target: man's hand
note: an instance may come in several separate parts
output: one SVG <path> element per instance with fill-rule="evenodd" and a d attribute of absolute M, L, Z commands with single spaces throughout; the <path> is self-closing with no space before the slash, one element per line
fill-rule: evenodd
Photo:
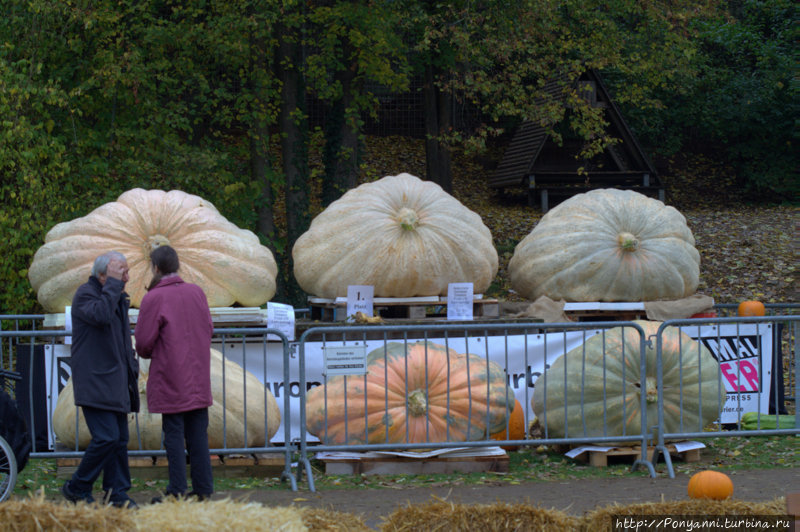
<path fill-rule="evenodd" d="M 112 259 L 109 263 L 107 267 L 106 275 L 113 278 L 124 281 L 127 280 L 128 268 L 127 262 L 116 259 Z"/>

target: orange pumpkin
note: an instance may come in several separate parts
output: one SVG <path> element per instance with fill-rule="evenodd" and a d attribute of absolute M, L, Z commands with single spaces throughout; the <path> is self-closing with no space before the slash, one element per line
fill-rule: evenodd
<path fill-rule="evenodd" d="M 725 500 L 733 494 L 734 488 L 732 481 L 726 474 L 716 471 L 706 470 L 694 474 L 690 479 L 687 490 L 690 498 L 699 499 Z"/>
<path fill-rule="evenodd" d="M 759 301 L 744 301 L 739 304 L 738 309 L 738 316 L 742 317 L 761 316 L 765 316 L 765 308 L 764 304 Z"/>
<path fill-rule="evenodd" d="M 367 375 L 335 376 L 322 385 L 311 389 L 307 394 L 306 411 L 308 431 L 326 444 L 411 443 L 481 440 L 506 428 L 508 411 L 514 400 L 513 394 L 506 384 L 505 370 L 497 364 L 474 354 L 460 354 L 441 345 L 425 341 L 413 343 L 390 342 L 367 355 Z"/>
<path fill-rule="evenodd" d="M 503 427 L 501 431 L 490 435 L 492 439 L 497 441 L 510 440 L 520 440 L 525 439 L 526 435 L 525 418 L 525 414 L 520 401 L 515 399 L 515 404 L 510 416 L 508 427 Z M 512 451 L 518 449 L 518 446 L 502 446 L 503 449 Z"/>

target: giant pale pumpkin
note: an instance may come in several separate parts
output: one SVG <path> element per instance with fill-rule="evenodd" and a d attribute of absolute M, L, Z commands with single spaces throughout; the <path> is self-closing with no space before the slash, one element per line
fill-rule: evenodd
<path fill-rule="evenodd" d="M 349 191 L 314 218 L 307 232 L 298 239 L 292 251 L 295 279 L 307 293 L 328 298 L 347 295 L 347 285 L 373 285 L 375 296 L 400 297 L 446 295 L 449 282 L 472 282 L 476 293 L 481 293 L 487 289 L 497 272 L 498 260 L 490 232 L 479 216 L 432 182 L 421 180 L 409 174 L 399 174 L 361 185 Z"/>
<path fill-rule="evenodd" d="M 579 301 L 646 301 L 679 299 L 693 295 L 698 287 L 700 256 L 695 247 L 695 240 L 683 216 L 675 209 L 657 200 L 629 190 L 601 189 L 573 196 L 546 213 L 532 231 L 516 247 L 508 268 L 513 290 L 534 301 L 542 295 L 554 300 Z"/>
<path fill-rule="evenodd" d="M 236 302 L 246 306 L 259 306 L 274 296 L 277 266 L 272 254 L 252 232 L 239 228 L 223 217 L 211 203 L 199 197 L 176 190 L 171 191 L 132 189 L 122 194 L 116 201 L 102 205 L 84 217 L 57 224 L 46 235 L 44 245 L 37 250 L 29 270 L 28 276 L 42 306 L 49 312 L 63 312 L 77 289 L 89 277 L 94 259 L 109 250 L 116 250 L 124 254 L 128 260 L 130 280 L 126 287 L 134 307 L 139 305 L 151 278 L 149 255 L 152 248 L 167 244 L 177 250 L 181 263 L 180 274 L 185 281 L 197 284 L 203 289 L 211 307 L 229 306 Z"/>
<path fill-rule="evenodd" d="M 645 349 L 645 373 L 641 374 L 640 335 L 633 327 L 616 327 L 592 336 L 581 345 L 554 360 L 548 370 L 535 381 L 532 408 L 541 425 L 547 427 L 549 437 L 597 437 L 641 434 L 641 397 L 645 394 L 647 421 L 650 426 L 655 426 L 658 420 L 657 400 L 660 394 L 663 400 L 665 432 L 701 432 L 706 425 L 716 420 L 725 401 L 725 388 L 720 384 L 719 365 L 707 348 L 673 326 L 664 330 L 662 349 L 663 390 L 657 388 L 657 372 L 656 335 L 660 322 L 636 321 L 643 329 L 647 342 Z"/>
<path fill-rule="evenodd" d="M 214 403 L 209 409 L 208 435 L 210 448 L 221 448 L 262 447 L 277 432 L 281 419 L 280 411 L 273 395 L 252 373 L 246 371 L 236 363 L 226 360 L 223 368 L 223 356 L 219 351 L 211 349 L 211 384 Z M 141 409 L 138 415 L 129 414 L 129 449 L 139 449 L 140 439 L 142 449 L 156 450 L 161 448 L 161 415 L 147 411 L 146 388 L 149 366 L 149 359 L 140 359 L 139 387 L 141 402 Z M 71 378 L 59 394 L 57 405 L 53 415 L 54 432 L 61 443 L 71 448 L 75 445 L 75 420 L 76 408 L 74 404 Z M 79 414 L 78 443 L 79 449 L 85 449 L 89 445 L 90 435 L 81 410 Z M 245 399 L 246 405 L 247 429 L 245 433 Z"/>
<path fill-rule="evenodd" d="M 308 431 L 325 443 L 337 444 L 390 443 L 417 443 L 480 440 L 505 428 L 508 414 L 514 407 L 514 395 L 506 385 L 505 372 L 500 366 L 474 354 L 462 354 L 432 342 L 403 343 L 391 342 L 367 354 L 368 375 L 334 376 L 324 384 L 311 389 L 307 394 L 306 411 Z"/>

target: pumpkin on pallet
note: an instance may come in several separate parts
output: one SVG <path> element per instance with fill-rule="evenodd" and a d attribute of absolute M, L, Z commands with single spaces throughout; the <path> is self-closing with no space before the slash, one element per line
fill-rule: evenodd
<path fill-rule="evenodd" d="M 663 402 L 664 429 L 667 433 L 698 432 L 717 419 L 725 402 L 725 388 L 720 384 L 719 365 L 707 348 L 675 327 L 667 327 L 662 334 L 662 390 L 657 387 L 657 359 L 656 336 L 661 322 L 635 321 L 644 330 L 645 346 L 645 374 L 641 373 L 640 334 L 633 326 L 617 327 L 602 331 L 553 361 L 548 370 L 535 381 L 532 408 L 541 425 L 546 426 L 548 438 L 634 436 L 642 433 L 641 420 L 641 397 L 645 395 L 647 423 L 653 426 L 658 419 L 657 401 L 660 395 Z"/>
<path fill-rule="evenodd" d="M 27 275 L 40 303 L 47 312 L 64 312 L 79 286 L 87 280 L 96 257 L 112 249 L 126 255 L 131 280 L 126 287 L 133 307 L 138 307 L 151 277 L 149 255 L 156 246 L 169 245 L 177 251 L 181 262 L 180 275 L 186 281 L 199 285 L 204 290 L 210 307 L 227 307 L 237 302 L 244 306 L 260 306 L 274 296 L 277 267 L 271 251 L 260 243 L 256 235 L 231 223 L 209 202 L 199 197 L 177 190 L 170 191 L 134 189 L 124 192 L 115 202 L 104 204 L 83 217 L 55 225 L 45 236 L 45 243 L 36 252 Z"/>
<path fill-rule="evenodd" d="M 375 297 L 403 297 L 447 295 L 449 282 L 472 282 L 476 293 L 481 293 L 488 288 L 498 269 L 498 259 L 490 231 L 483 223 L 480 217 L 434 183 L 404 173 L 360 185 L 346 193 L 314 218 L 308 230 L 298 239 L 293 248 L 294 275 L 298 283 L 307 293 L 326 298 L 346 297 L 348 285 L 373 285 Z"/>
<path fill-rule="evenodd" d="M 327 444 L 421 443 L 474 441 L 484 439 L 506 428 L 507 415 L 514 407 L 514 393 L 507 387 L 505 371 L 497 364 L 474 354 L 462 354 L 439 344 L 424 341 L 413 343 L 390 342 L 367 355 L 367 375 L 335 376 L 308 392 L 306 402 L 307 431 Z"/>
<path fill-rule="evenodd" d="M 280 411 L 273 395 L 254 375 L 233 362 L 225 359 L 223 368 L 223 354 L 212 348 L 211 353 L 211 384 L 214 403 L 209 409 L 209 422 L 208 429 L 209 447 L 213 449 L 224 448 L 264 447 L 278 430 L 281 419 Z M 140 358 L 139 389 L 142 407 L 137 415 L 128 414 L 128 422 L 130 438 L 128 448 L 134 450 L 140 449 L 149 450 L 162 449 L 161 415 L 148 412 L 146 397 L 146 385 L 150 360 Z M 91 437 L 82 412 L 76 409 L 73 399 L 72 378 L 59 394 L 57 405 L 53 415 L 53 427 L 57 439 L 68 448 L 75 448 L 76 412 L 79 417 L 77 447 L 82 450 L 88 446 Z"/>
<path fill-rule="evenodd" d="M 546 213 L 535 227 L 516 247 L 508 268 L 512 289 L 533 301 L 544 295 L 550 299 L 580 302 L 630 302 L 681 299 L 693 295 L 698 287 L 700 258 L 693 235 L 679 211 L 657 200 L 631 190 L 600 189 L 573 196 Z"/>

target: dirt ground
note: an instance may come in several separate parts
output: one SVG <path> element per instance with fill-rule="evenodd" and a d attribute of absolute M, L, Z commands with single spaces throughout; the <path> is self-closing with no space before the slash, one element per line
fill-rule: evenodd
<path fill-rule="evenodd" d="M 369 527 L 379 529 L 383 517 L 387 517 L 397 508 L 411 504 L 425 503 L 437 499 L 466 504 L 489 504 L 497 502 L 531 504 L 543 508 L 560 510 L 578 517 L 589 511 L 617 503 L 622 505 L 686 499 L 688 476 L 679 473 L 672 479 L 660 472 L 656 478 L 642 477 L 616 477 L 562 481 L 529 482 L 516 485 L 501 483 L 494 485 L 473 485 L 371 489 L 328 489 L 310 492 L 304 486 L 296 492 L 287 491 L 224 491 L 216 493 L 213 497 L 258 502 L 270 506 L 297 505 L 332 509 L 361 516 Z M 738 471 L 729 473 L 735 486 L 734 498 L 751 502 L 769 501 L 792 492 L 800 492 L 800 471 L 792 468 Z M 149 500 L 142 491 L 133 495 L 136 499 Z"/>

